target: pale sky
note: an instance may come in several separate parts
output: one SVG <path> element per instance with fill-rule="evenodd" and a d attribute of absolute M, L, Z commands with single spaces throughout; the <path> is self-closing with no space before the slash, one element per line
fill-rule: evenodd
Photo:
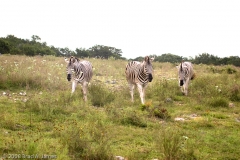
<path fill-rule="evenodd" d="M 0 0 L 0 37 L 5 37 L 10 34 L 23 39 L 31 39 L 32 34 L 41 37 L 41 42 L 45 42 L 50 46 L 63 48 L 67 47 L 73 51 L 77 48 L 83 48 L 87 49 L 95 45 L 102 45 L 114 47 L 122 50 L 123 57 L 130 58 L 155 54 L 160 55 L 166 53 L 170 53 L 185 57 L 193 57 L 205 52 L 219 57 L 240 56 L 240 0 Z"/>

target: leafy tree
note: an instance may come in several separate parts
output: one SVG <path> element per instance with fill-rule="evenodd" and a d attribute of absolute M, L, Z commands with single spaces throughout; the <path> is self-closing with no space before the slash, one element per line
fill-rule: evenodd
<path fill-rule="evenodd" d="M 0 53 L 4 54 L 5 53 L 9 53 L 10 51 L 9 44 L 3 40 L 0 39 Z"/>
<path fill-rule="evenodd" d="M 155 59 L 155 61 L 161 62 L 165 62 L 176 63 L 181 62 L 183 59 L 182 57 L 175 55 L 174 55 L 170 53 L 165 53 L 167 54 L 162 54 L 161 56 L 157 56 Z M 185 58 L 186 61 L 188 59 L 186 58 Z"/>
<path fill-rule="evenodd" d="M 240 57 L 236 56 L 230 56 L 228 59 L 228 60 L 227 64 L 231 64 L 239 67 L 240 65 Z"/>
<path fill-rule="evenodd" d="M 69 57 L 70 56 L 74 56 L 75 54 L 75 52 L 70 50 L 68 47 L 64 47 L 66 48 L 60 48 L 61 53 L 65 56 Z"/>
<path fill-rule="evenodd" d="M 31 37 L 33 42 L 37 42 L 35 41 L 40 40 L 42 39 L 40 37 L 36 35 L 32 35 L 32 37 Z"/>
<path fill-rule="evenodd" d="M 55 56 L 64 56 L 64 55 L 60 50 L 60 48 L 56 48 L 53 46 L 50 47 L 53 52 L 55 52 Z"/>
<path fill-rule="evenodd" d="M 110 57 L 113 57 L 117 59 L 123 59 L 122 55 L 120 54 L 122 53 L 121 49 L 113 48 L 115 47 L 110 47 L 102 45 L 96 45 L 88 49 L 90 57 L 97 57 L 106 58 L 106 59 Z"/>
<path fill-rule="evenodd" d="M 131 59 L 129 60 L 135 61 L 139 61 L 140 62 L 144 60 L 144 57 L 140 56 L 133 59 Z"/>
<path fill-rule="evenodd" d="M 89 57 L 90 56 L 89 51 L 83 48 L 78 48 L 80 49 L 76 48 L 76 51 L 75 49 L 77 57 Z"/>
<path fill-rule="evenodd" d="M 198 54 L 200 55 L 196 56 L 195 57 L 194 63 L 199 64 L 201 63 L 206 64 L 212 64 L 217 65 L 219 63 L 220 59 L 219 57 L 212 55 L 211 55 L 207 53 L 201 53 L 203 54 Z"/>
<path fill-rule="evenodd" d="M 27 44 L 26 44 L 22 46 L 22 49 L 26 55 L 31 56 L 37 55 L 36 54 L 36 49 L 33 45 Z"/>

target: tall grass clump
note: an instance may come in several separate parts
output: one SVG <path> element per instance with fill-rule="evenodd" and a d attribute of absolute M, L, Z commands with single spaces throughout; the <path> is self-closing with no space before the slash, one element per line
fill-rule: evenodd
<path fill-rule="evenodd" d="M 48 92 L 44 92 L 36 93 L 31 95 L 31 98 L 25 102 L 22 108 L 24 111 L 29 113 L 29 117 L 31 117 L 40 120 L 49 121 L 51 122 L 63 116 L 66 116 L 74 112 L 79 109 L 80 106 L 84 106 L 84 101 L 76 95 L 71 96 L 71 94 L 67 92 L 61 92 L 60 90 L 60 92 L 49 95 Z"/>
<path fill-rule="evenodd" d="M 197 160 L 197 158 L 194 153 L 194 149 L 191 147 L 190 149 L 187 142 L 189 138 L 182 133 L 179 129 L 173 128 L 161 128 L 164 129 L 160 131 L 157 136 L 158 138 L 156 142 L 156 145 L 159 150 L 163 153 L 163 159 L 168 160 L 180 160 L 184 159 L 191 160 Z"/>
<path fill-rule="evenodd" d="M 102 84 L 98 83 L 92 83 L 89 87 L 89 93 L 92 105 L 95 106 L 99 106 L 97 107 L 103 106 L 107 104 L 112 102 L 115 98 L 114 94 Z"/>
<path fill-rule="evenodd" d="M 147 102 L 143 105 L 140 106 L 142 107 L 140 107 L 142 111 L 147 111 L 147 112 L 151 117 L 155 117 L 165 120 L 169 120 L 171 117 L 166 107 L 164 107 L 161 105 L 159 105 L 153 106 L 151 102 Z"/>
<path fill-rule="evenodd" d="M 132 111 L 134 112 L 125 113 L 127 114 L 122 115 L 121 122 L 121 124 L 129 126 L 130 125 L 138 127 L 143 127 L 141 128 L 147 127 L 147 123 L 146 120 L 143 119 L 142 116 L 141 116 L 136 112 Z"/>
<path fill-rule="evenodd" d="M 208 103 L 210 106 L 215 108 L 216 107 L 228 107 L 229 102 L 228 101 L 226 98 L 222 97 L 218 97 L 214 98 L 210 98 L 208 101 Z"/>
<path fill-rule="evenodd" d="M 228 93 L 228 96 L 231 101 L 240 101 L 240 85 L 236 84 L 235 84 L 231 86 Z"/>
<path fill-rule="evenodd" d="M 237 72 L 236 69 L 232 68 L 231 66 L 227 66 L 225 69 L 227 74 L 233 74 Z"/>
<path fill-rule="evenodd" d="M 156 82 L 147 88 L 147 93 L 149 94 L 145 95 L 149 98 L 155 97 L 157 96 L 159 101 L 164 101 L 168 98 L 170 98 L 175 99 L 180 91 L 179 87 L 177 83 L 177 81 L 164 79 L 163 79 L 156 81 Z"/>
<path fill-rule="evenodd" d="M 194 84 L 193 89 L 196 91 L 193 93 L 204 96 L 207 95 L 211 95 L 213 92 L 211 91 L 214 91 L 215 94 L 215 84 L 211 84 L 214 82 L 212 76 L 203 76 L 205 77 L 201 76 L 200 78 L 200 76 L 194 80 Z"/>
<path fill-rule="evenodd" d="M 76 119 L 72 119 L 70 120 L 64 122 L 64 123 L 56 125 L 54 131 L 54 136 L 59 137 L 62 144 L 68 148 L 68 152 L 69 156 L 73 159 L 83 159 L 102 160 L 100 159 L 112 160 L 113 156 L 111 152 L 111 148 L 109 144 L 110 137 L 107 130 L 104 125 L 100 122 L 92 122 L 85 124 L 80 123 L 75 120 Z"/>

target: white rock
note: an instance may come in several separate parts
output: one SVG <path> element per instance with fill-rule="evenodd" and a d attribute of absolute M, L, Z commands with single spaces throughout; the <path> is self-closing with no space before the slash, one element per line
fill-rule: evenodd
<path fill-rule="evenodd" d="M 173 120 L 178 121 L 184 121 L 185 119 L 184 118 L 180 118 L 178 117 Z"/>

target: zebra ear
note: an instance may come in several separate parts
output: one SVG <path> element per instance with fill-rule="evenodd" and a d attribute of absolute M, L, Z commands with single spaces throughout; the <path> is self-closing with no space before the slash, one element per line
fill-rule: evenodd
<path fill-rule="evenodd" d="M 150 59 L 151 63 L 153 60 L 154 62 L 155 56 L 151 58 Z"/>
<path fill-rule="evenodd" d="M 68 59 L 65 57 L 64 59 L 66 63 L 69 63 Z"/>
<path fill-rule="evenodd" d="M 144 59 L 144 61 L 149 62 L 149 57 L 147 55 Z"/>

